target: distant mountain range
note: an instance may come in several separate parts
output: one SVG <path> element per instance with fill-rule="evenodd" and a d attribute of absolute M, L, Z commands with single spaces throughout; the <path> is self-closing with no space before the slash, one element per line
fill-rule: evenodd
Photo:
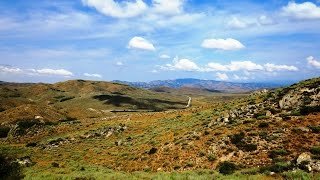
<path fill-rule="evenodd" d="M 125 84 L 136 87 L 150 89 L 160 87 L 178 88 L 187 87 L 198 88 L 210 90 L 214 90 L 228 92 L 250 91 L 253 90 L 262 89 L 267 88 L 265 89 L 276 88 L 285 85 L 285 84 L 260 83 L 243 83 L 227 82 L 211 80 L 205 80 L 189 78 L 185 78 L 187 79 L 164 80 L 158 80 L 147 82 L 131 82 L 115 80 L 114 82 L 118 83 Z"/>

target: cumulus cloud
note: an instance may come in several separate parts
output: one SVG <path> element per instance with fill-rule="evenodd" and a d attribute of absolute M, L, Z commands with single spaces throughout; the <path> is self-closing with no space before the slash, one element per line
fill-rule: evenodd
<path fill-rule="evenodd" d="M 228 66 L 220 64 L 221 63 L 214 63 L 212 62 L 207 64 L 207 68 L 205 68 L 209 71 L 229 71 L 229 70 Z"/>
<path fill-rule="evenodd" d="M 183 12 L 183 5 L 185 1 L 186 0 L 152 0 L 152 2 L 150 6 L 147 5 L 143 0 L 127 1 L 123 1 L 121 2 L 113 0 L 82 0 L 83 4 L 87 6 L 95 8 L 97 11 L 105 15 L 117 18 L 127 18 L 134 17 L 140 15 L 145 12 L 153 14 L 172 15 L 174 15 L 179 14 Z"/>
<path fill-rule="evenodd" d="M 136 36 L 134 37 L 129 41 L 128 46 L 130 48 L 140 49 L 152 51 L 155 51 L 155 49 L 154 45 L 147 40 L 141 37 Z"/>
<path fill-rule="evenodd" d="M 49 76 L 61 76 L 68 77 L 73 76 L 73 73 L 67 70 L 63 69 L 52 69 L 48 68 L 38 69 L 24 69 L 12 67 L 6 66 L 0 66 L 0 73 L 13 74 L 31 75 L 44 76 L 44 75 Z"/>
<path fill-rule="evenodd" d="M 98 74 L 96 74 L 84 73 L 83 75 L 87 77 L 100 78 L 102 78 L 102 75 Z"/>
<path fill-rule="evenodd" d="M 262 66 L 251 61 L 232 61 L 228 66 L 231 71 L 236 71 L 241 70 L 252 71 L 263 70 L 263 67 Z"/>
<path fill-rule="evenodd" d="M 128 18 L 137 16 L 143 13 L 148 7 L 142 0 L 128 1 L 116 2 L 118 1 L 112 0 L 82 0 L 83 4 L 87 6 L 95 8 L 96 10 L 105 15 L 117 18 Z"/>
<path fill-rule="evenodd" d="M 217 72 L 216 75 L 219 81 L 220 80 L 225 81 L 229 79 L 228 75 L 224 73 Z"/>
<path fill-rule="evenodd" d="M 234 29 L 243 29 L 253 25 L 253 23 L 249 23 L 236 17 L 234 17 L 229 21 L 227 23 L 227 28 Z"/>
<path fill-rule="evenodd" d="M 197 64 L 192 61 L 188 59 L 179 59 L 176 57 L 173 62 L 172 64 L 166 64 L 165 66 L 161 66 L 162 69 L 169 70 L 173 70 L 190 71 L 199 71 L 200 69 Z"/>
<path fill-rule="evenodd" d="M 298 68 L 294 66 L 290 65 L 292 66 L 284 65 L 277 65 L 269 63 L 265 64 L 264 66 L 266 70 L 266 71 L 270 72 L 279 71 L 298 71 Z"/>
<path fill-rule="evenodd" d="M 5 66 L 0 66 L 0 73 L 9 73 L 9 74 L 11 73 L 16 74 L 21 73 L 24 71 L 22 69 L 18 68 L 9 67 Z"/>
<path fill-rule="evenodd" d="M 241 49 L 246 47 L 242 44 L 242 43 L 235 39 L 229 38 L 225 39 L 206 39 L 203 41 L 201 46 L 204 48 L 212 49 L 229 50 L 236 50 Z"/>
<path fill-rule="evenodd" d="M 283 15 L 291 18 L 300 20 L 309 19 L 320 19 L 320 7 L 315 4 L 311 2 L 304 2 L 300 4 L 293 2 L 289 2 L 288 5 L 282 8 L 282 13 Z"/>
<path fill-rule="evenodd" d="M 308 64 L 316 68 L 319 68 L 320 70 L 320 61 L 318 61 L 312 56 L 308 56 L 310 57 L 307 57 Z"/>
<path fill-rule="evenodd" d="M 184 0 L 153 0 L 152 2 L 153 4 L 154 12 L 164 14 L 170 15 L 182 13 L 183 9 Z"/>
<path fill-rule="evenodd" d="M 159 57 L 162 59 L 170 59 L 171 57 L 169 55 L 165 54 L 161 54 Z"/>
<path fill-rule="evenodd" d="M 63 76 L 68 77 L 73 76 L 73 73 L 67 70 L 63 69 L 55 69 L 46 68 L 42 69 L 29 69 L 29 72 L 30 70 L 31 74 L 38 75 L 48 75 Z M 27 73 L 28 71 L 28 70 L 26 71 Z"/>
<path fill-rule="evenodd" d="M 251 61 L 232 61 L 228 64 L 225 64 L 225 65 L 218 63 L 208 63 L 206 67 L 204 68 L 206 72 L 207 71 L 237 71 L 241 70 L 248 71 L 254 71 L 263 70 L 263 66 L 262 66 Z"/>
<path fill-rule="evenodd" d="M 264 71 L 268 72 L 291 71 L 296 71 L 300 70 L 296 67 L 291 65 L 278 65 L 270 63 L 268 63 L 263 65 L 255 63 L 251 61 L 231 61 L 230 63 L 226 64 L 222 64 L 214 62 L 211 62 L 204 66 L 198 66 L 197 64 L 190 60 L 186 59 L 181 59 L 175 58 L 172 64 L 167 64 L 163 66 L 159 66 L 162 68 L 160 69 L 169 70 L 183 70 L 187 71 L 208 72 L 233 72 L 242 71 L 246 76 L 250 76 L 252 72 L 259 72 Z M 315 61 L 313 58 L 308 58 L 309 63 L 313 64 L 314 66 L 318 65 L 320 68 L 320 62 Z M 235 80 L 246 80 L 246 77 L 233 76 Z"/>

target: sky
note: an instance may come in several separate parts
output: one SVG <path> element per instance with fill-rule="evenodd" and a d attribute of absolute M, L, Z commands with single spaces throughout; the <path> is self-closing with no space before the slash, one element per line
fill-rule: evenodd
<path fill-rule="evenodd" d="M 308 1 L 297 1 L 275 0 L 264 1 L 254 0 L 147 0 L 65 0 L 1 0 L 0 5 L 0 81 L 21 82 L 55 82 L 73 79 L 82 79 L 106 81 L 116 80 L 133 81 L 146 81 L 185 78 L 193 78 L 234 82 L 292 82 L 320 76 L 320 0 Z"/>

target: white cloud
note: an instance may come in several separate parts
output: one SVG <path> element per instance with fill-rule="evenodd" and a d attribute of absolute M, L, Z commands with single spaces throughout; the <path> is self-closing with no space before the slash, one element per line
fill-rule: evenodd
<path fill-rule="evenodd" d="M 180 26 L 187 25 L 193 25 L 189 27 L 194 27 L 196 22 L 200 20 L 205 17 L 205 14 L 203 13 L 191 13 L 193 14 L 186 13 L 182 13 L 172 16 L 169 17 L 165 16 L 153 15 L 149 17 L 146 19 L 148 23 L 152 22 L 153 24 L 153 25 L 164 28 L 176 28 L 177 25 L 182 25 Z"/>
<path fill-rule="evenodd" d="M 320 19 L 320 7 L 319 7 L 315 4 L 311 2 L 305 2 L 300 4 L 293 2 L 289 2 L 288 5 L 282 8 L 282 14 L 285 16 L 292 18 L 301 20 L 306 19 Z"/>
<path fill-rule="evenodd" d="M 98 74 L 96 74 L 84 73 L 83 75 L 87 77 L 100 78 L 102 78 L 102 75 Z"/>
<path fill-rule="evenodd" d="M 298 68 L 294 66 L 290 65 L 292 66 L 284 65 L 277 65 L 269 63 L 265 64 L 264 66 L 266 70 L 266 71 L 270 72 L 279 71 L 298 71 Z"/>
<path fill-rule="evenodd" d="M 224 73 L 217 72 L 216 75 L 219 81 L 220 80 L 225 81 L 229 79 L 228 75 Z"/>
<path fill-rule="evenodd" d="M 263 67 L 262 66 L 251 61 L 232 61 L 229 66 L 229 69 L 232 71 L 244 70 L 248 71 L 252 71 L 263 70 Z"/>
<path fill-rule="evenodd" d="M 171 57 L 169 55 L 165 54 L 161 54 L 159 57 L 162 59 L 170 59 Z"/>
<path fill-rule="evenodd" d="M 176 57 L 173 62 L 173 64 L 167 64 L 164 66 L 159 66 L 163 69 L 168 70 L 174 70 L 191 71 L 200 71 L 200 69 L 197 64 L 192 61 L 188 59 L 179 59 Z"/>
<path fill-rule="evenodd" d="M 239 70 L 248 71 L 254 71 L 263 70 L 263 66 L 260 65 L 250 61 L 231 61 L 231 63 L 229 64 L 224 65 L 219 63 L 208 63 L 206 67 L 204 68 L 205 70 L 203 71 L 241 71 Z"/>
<path fill-rule="evenodd" d="M 141 14 L 148 9 L 148 6 L 141 0 L 136 0 L 132 2 L 130 1 L 126 1 L 118 2 L 114 0 L 82 0 L 83 4 L 87 6 L 95 8 L 96 10 L 105 15 L 117 18 L 128 18 L 137 16 Z"/>
<path fill-rule="evenodd" d="M 154 45 L 145 39 L 144 38 L 135 36 L 135 37 L 132 38 L 129 42 L 128 47 L 131 48 L 141 49 L 146 50 L 155 51 L 155 49 Z"/>
<path fill-rule="evenodd" d="M 234 17 L 229 21 L 227 23 L 227 27 L 231 29 L 243 29 L 248 27 L 254 24 L 250 23 L 249 23 L 236 17 Z"/>
<path fill-rule="evenodd" d="M 24 69 L 12 67 L 2 66 L 0 66 L 0 73 L 12 74 L 29 75 L 43 76 L 44 75 L 49 76 L 53 75 L 54 76 L 59 76 L 68 77 L 73 76 L 73 73 L 67 70 L 63 69 L 52 69 L 48 68 L 38 69 Z"/>
<path fill-rule="evenodd" d="M 30 74 L 37 75 L 50 75 L 63 76 L 68 77 L 73 76 L 73 73 L 67 70 L 63 69 L 55 69 L 57 70 L 53 69 L 46 68 L 42 69 L 30 69 L 28 70 L 32 73 Z"/>
<path fill-rule="evenodd" d="M 221 63 L 208 63 L 207 68 L 205 68 L 209 71 L 229 71 L 229 70 L 228 66 L 220 64 Z"/>
<path fill-rule="evenodd" d="M 154 12 L 169 15 L 178 14 L 182 12 L 183 10 L 183 5 L 185 0 L 153 0 L 152 2 L 153 4 Z"/>
<path fill-rule="evenodd" d="M 310 56 L 307 58 L 308 64 L 312 66 L 320 69 L 320 61 L 318 61 L 312 56 Z"/>
<path fill-rule="evenodd" d="M 269 72 L 290 71 L 296 71 L 300 70 L 296 67 L 291 65 L 278 65 L 270 63 L 267 63 L 263 65 L 257 64 L 251 61 L 232 61 L 228 64 L 222 64 L 214 62 L 211 62 L 204 66 L 198 66 L 197 64 L 190 60 L 186 59 L 182 59 L 178 60 L 178 58 L 175 58 L 172 64 L 167 64 L 163 66 L 160 66 L 161 69 L 168 70 L 183 70 L 187 71 L 208 72 L 220 72 L 220 74 L 223 72 L 236 72 L 241 71 L 243 72 L 245 76 L 241 77 L 237 75 L 233 75 L 233 79 L 238 80 L 247 80 L 249 75 L 250 76 L 256 72 Z M 320 62 L 315 61 L 312 56 L 308 58 L 309 63 L 315 66 L 320 68 Z"/>
<path fill-rule="evenodd" d="M 0 73 L 12 73 L 16 74 L 24 72 L 23 71 L 23 70 L 19 68 L 16 68 L 4 66 L 0 66 Z"/>
<path fill-rule="evenodd" d="M 124 65 L 123 62 L 119 61 L 115 63 L 117 64 L 115 65 L 119 66 L 123 66 Z"/>
<path fill-rule="evenodd" d="M 275 20 L 272 18 L 265 15 L 261 15 L 258 19 L 259 24 L 262 25 L 271 25 L 276 24 Z"/>
<path fill-rule="evenodd" d="M 118 2 L 120 1 L 110 0 L 82 0 L 83 4 L 87 6 L 95 8 L 96 10 L 105 15 L 117 18 L 128 18 L 138 16 L 144 13 L 158 14 L 167 15 L 174 15 L 179 14 L 183 12 L 183 7 L 185 0 L 152 0 L 152 4 L 153 5 L 149 6 L 142 0 L 126 1 Z"/>
<path fill-rule="evenodd" d="M 158 73 L 158 71 L 156 70 L 153 70 L 149 72 L 153 73 Z"/>
<path fill-rule="evenodd" d="M 213 49 L 230 50 L 236 50 L 241 49 L 246 47 L 243 44 L 237 40 L 230 38 L 226 38 L 228 39 L 206 39 L 203 41 L 201 46 L 205 48 Z"/>

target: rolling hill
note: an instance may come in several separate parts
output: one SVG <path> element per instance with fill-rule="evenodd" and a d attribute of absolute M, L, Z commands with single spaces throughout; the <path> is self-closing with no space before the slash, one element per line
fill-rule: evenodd
<path fill-rule="evenodd" d="M 48 84 L 39 83 L 35 84 L 13 83 L 0 83 L 0 101 L 1 99 L 0 109 L 1 123 L 16 121 L 23 119 L 31 119 L 38 115 L 49 121 L 57 121 L 61 119 L 69 117 L 76 118 L 91 118 L 95 117 L 108 116 L 112 115 L 111 111 L 116 110 L 120 111 L 129 110 L 135 110 L 156 111 L 170 109 L 180 109 L 186 106 L 188 99 L 186 96 L 155 92 L 126 85 L 108 82 L 96 81 L 70 80 L 70 81 Z"/>

